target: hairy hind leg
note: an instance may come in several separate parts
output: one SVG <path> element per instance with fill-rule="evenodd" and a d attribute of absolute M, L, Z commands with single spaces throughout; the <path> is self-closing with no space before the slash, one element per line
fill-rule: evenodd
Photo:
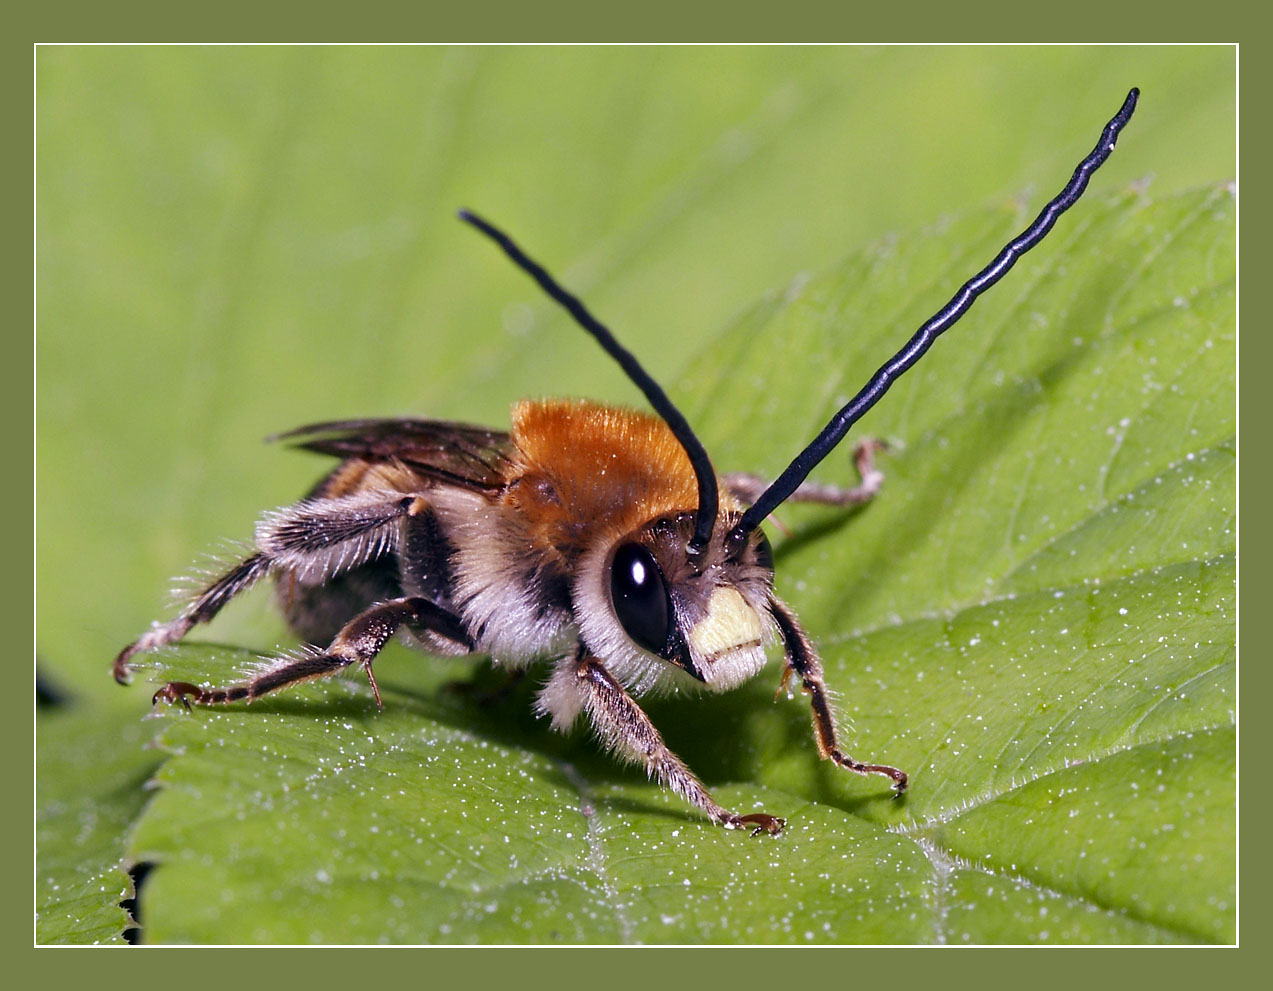
<path fill-rule="evenodd" d="M 224 688 L 204 689 L 187 682 L 169 682 L 155 693 L 153 701 L 180 702 L 188 708 L 191 702 L 203 705 L 253 700 L 267 693 L 305 681 L 331 675 L 355 663 L 363 665 L 379 707 L 383 707 L 371 663 L 403 623 L 427 629 L 472 650 L 473 642 L 457 617 L 424 598 L 412 597 L 393 600 L 372 606 L 345 625 L 325 651 L 285 656 L 247 681 Z"/>
<path fill-rule="evenodd" d="M 391 552 L 397 545 L 399 519 L 421 512 L 425 507 L 423 498 L 395 493 L 378 492 L 317 502 L 307 501 L 266 516 L 258 525 L 255 541 L 258 550 L 207 585 L 169 622 L 157 624 L 119 653 L 111 666 L 115 679 L 122 684 L 129 682 L 131 657 L 181 640 L 197 624 L 209 622 L 232 599 L 261 579 L 284 568 L 324 577 L 341 573 Z"/>

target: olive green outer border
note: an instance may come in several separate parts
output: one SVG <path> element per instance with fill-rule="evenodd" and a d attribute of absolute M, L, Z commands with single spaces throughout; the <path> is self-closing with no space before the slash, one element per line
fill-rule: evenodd
<path fill-rule="evenodd" d="M 1268 49 L 1255 20 L 1226 2 L 1177 8 L 1073 2 L 1062 5 L 908 3 L 903 6 L 836 3 L 670 3 L 652 0 L 640 4 L 475 2 L 461 5 L 364 3 L 322 9 L 315 4 L 206 4 L 44 3 L 7 16 L 5 107 L 14 152 L 4 156 L 5 219 L 11 255 L 1 270 L 10 284 L 6 299 L 34 302 L 31 232 L 34 43 L 270 41 L 629 42 L 1021 42 L 1174 42 L 1234 44 L 1247 95 L 1268 90 Z M 1073 988 L 1077 977 L 1090 975 L 1101 986 L 1197 987 L 1205 982 L 1243 983 L 1232 957 L 1222 960 L 1198 950 L 1053 951 L 1049 959 L 1025 959 L 1024 950 L 975 950 L 958 960 L 913 948 L 766 950 L 661 948 L 642 950 L 554 949 L 399 950 L 371 957 L 350 948 L 309 952 L 236 950 L 202 962 L 189 956 L 209 949 L 34 949 L 26 851 L 32 851 L 33 819 L 19 814 L 5 817 L 7 848 L 20 852 L 5 940 L 27 952 L 5 954 L 10 979 L 93 988 L 175 981 L 185 987 L 216 982 L 326 987 L 354 980 L 373 987 L 555 987 L 646 988 L 664 974 L 679 987 L 763 989 L 935 983 Z M 1271 470 L 1259 451 L 1272 392 L 1256 382 L 1269 368 L 1270 335 L 1257 331 L 1240 338 L 1242 419 L 1257 441 L 1256 456 L 1246 459 L 1240 490 L 1254 510 L 1241 518 L 1241 603 L 1267 601 L 1270 581 L 1262 567 L 1269 525 L 1260 508 Z M 33 325 L 12 314 L 7 322 L 4 401 L 12 438 L 32 419 Z M 1246 935 L 1246 956 L 1266 954 L 1267 900 L 1259 896 L 1269 872 L 1265 844 L 1256 841 L 1241 850 L 1240 940 Z M 1240 723 L 1247 786 L 1241 793 L 1243 835 L 1260 838 L 1271 798 L 1256 756 L 1268 751 L 1268 720 Z M 1240 202 L 1246 270 L 1263 269 L 1273 248 L 1261 235 L 1268 197 L 1260 183 L 1244 189 Z M 16 757 L 6 762 L 18 790 L 32 792 L 32 715 L 3 721 Z M 17 631 L 31 623 L 32 598 L 15 579 L 4 601 L 6 628 Z M 1255 663 L 1239 666 L 1243 699 L 1271 698 L 1269 668 L 1256 653 Z M 1257 176 L 1267 161 L 1268 127 L 1251 127 L 1244 134 L 1240 163 Z M 31 487 L 25 475 L 4 490 L 11 520 L 33 519 Z M 1257 959 L 1244 959 L 1239 970 L 1266 970 Z M 29 706 L 30 690 L 21 680 L 15 696 Z"/>

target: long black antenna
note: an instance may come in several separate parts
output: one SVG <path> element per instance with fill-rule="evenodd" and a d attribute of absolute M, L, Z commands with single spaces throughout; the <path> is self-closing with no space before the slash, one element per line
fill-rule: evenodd
<path fill-rule="evenodd" d="M 461 209 L 458 216 L 497 243 L 514 263 L 534 279 L 545 292 L 567 310 L 579 325 L 593 336 L 608 354 L 616 360 L 628 376 L 641 390 L 657 413 L 665 420 L 688 456 L 697 479 L 699 499 L 694 532 L 689 544 L 691 554 L 701 553 L 710 542 L 718 510 L 718 490 L 716 477 L 707 453 L 684 417 L 653 378 L 646 372 L 635 357 L 617 341 L 613 334 L 590 313 L 579 299 L 560 286 L 545 269 L 526 255 L 505 233 L 470 211 Z"/>
<path fill-rule="evenodd" d="M 1140 92 L 1133 87 L 1118 112 L 1105 127 L 1094 150 L 1080 162 L 1066 186 L 1022 233 L 1003 248 L 990 264 L 962 286 L 950 301 L 921 327 L 900 351 L 878 370 L 862 390 L 836 414 L 822 431 L 743 515 L 726 537 L 726 546 L 732 548 L 739 546 L 755 528 L 795 491 L 808 475 L 839 443 L 851 428 L 888 390 L 894 381 L 914 365 L 940 335 L 959 320 L 979 296 L 1002 278 L 1023 254 L 1039 243 L 1050 231 L 1060 216 L 1078 200 L 1085 190 L 1091 176 L 1113 153 L 1118 135 L 1131 118 Z"/>

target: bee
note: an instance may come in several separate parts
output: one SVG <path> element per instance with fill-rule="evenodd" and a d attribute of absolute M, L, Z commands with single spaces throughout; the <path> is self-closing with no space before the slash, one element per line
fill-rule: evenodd
<path fill-rule="evenodd" d="M 885 776 L 898 796 L 907 790 L 908 774 L 892 766 L 858 761 L 842 748 L 818 653 L 792 609 L 775 594 L 773 554 L 760 525 L 787 499 L 851 506 L 870 499 L 881 483 L 869 442 L 856 449 L 861 485 L 843 490 L 808 482 L 806 478 L 896 381 L 1079 200 L 1092 174 L 1108 159 L 1139 98 L 1134 88 L 1065 186 L 1030 225 L 933 315 L 770 485 L 751 475 L 717 475 L 699 439 L 660 386 L 597 318 L 502 231 L 470 211 L 459 217 L 493 241 L 616 360 L 649 401 L 655 415 L 580 400 L 523 401 L 514 405 L 509 431 L 434 420 L 376 419 L 320 423 L 279 435 L 301 448 L 341 459 L 336 467 L 297 503 L 262 516 L 251 553 L 196 593 L 174 619 L 153 626 L 114 658 L 113 676 L 126 684 L 135 655 L 175 643 L 262 579 L 273 577 L 284 616 L 308 646 L 279 656 L 242 682 L 216 688 L 175 681 L 162 685 L 152 700 L 202 705 L 247 702 L 291 685 L 361 666 L 382 708 L 372 662 L 395 634 L 433 655 L 481 654 L 517 673 L 540 661 L 551 664 L 535 706 L 560 731 L 584 714 L 604 747 L 621 759 L 643 765 L 648 775 L 723 826 L 777 835 L 786 820 L 766 813 L 739 814 L 719 805 L 692 771 L 669 749 L 637 700 L 656 690 L 692 689 L 723 693 L 754 677 L 765 665 L 771 643 L 784 652 L 780 689 L 795 679 L 809 700 L 818 754 L 853 773 Z"/>

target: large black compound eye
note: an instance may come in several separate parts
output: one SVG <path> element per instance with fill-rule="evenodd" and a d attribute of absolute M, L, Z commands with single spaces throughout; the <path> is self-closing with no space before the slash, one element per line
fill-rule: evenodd
<path fill-rule="evenodd" d="M 611 598 L 617 616 L 625 632 L 639 645 L 652 652 L 660 655 L 665 651 L 670 638 L 671 608 L 663 577 L 658 565 L 650 551 L 641 545 L 629 542 L 616 550 L 611 569 Z"/>

